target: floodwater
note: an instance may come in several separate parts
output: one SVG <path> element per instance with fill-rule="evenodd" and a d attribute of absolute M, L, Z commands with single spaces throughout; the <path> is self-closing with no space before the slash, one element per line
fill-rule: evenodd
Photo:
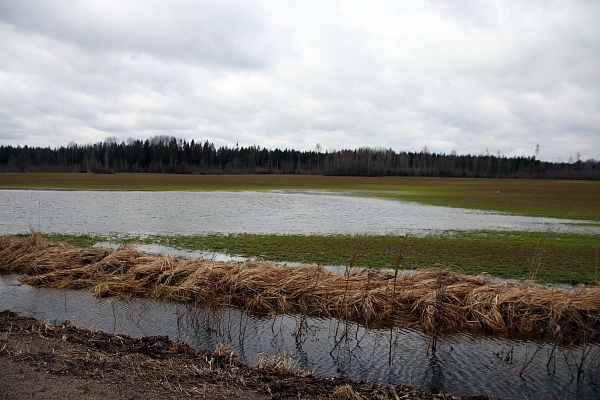
<path fill-rule="evenodd" d="M 167 335 L 173 340 L 183 339 L 200 350 L 213 350 L 219 341 L 232 346 L 243 362 L 253 366 L 261 353 L 274 354 L 285 351 L 298 361 L 298 367 L 314 371 L 316 375 L 342 377 L 358 380 L 366 379 L 383 384 L 395 383 L 408 384 L 427 390 L 448 392 L 456 396 L 467 394 L 483 394 L 506 398 L 546 399 L 550 394 L 556 398 L 583 399 L 600 399 L 600 346 L 555 349 L 549 344 L 459 334 L 439 337 L 435 351 L 430 345 L 431 338 L 419 331 L 406 329 L 368 330 L 356 324 L 332 319 L 305 318 L 291 315 L 282 315 L 262 317 L 248 315 L 233 309 L 206 310 L 182 305 L 146 299 L 95 299 L 90 291 L 37 288 L 18 284 L 17 275 L 0 275 L 0 310 L 11 309 L 23 315 L 60 324 L 67 319 L 77 325 L 137 337 L 149 335 Z"/>
<path fill-rule="evenodd" d="M 324 376 L 338 376 L 358 380 L 368 379 L 382 384 L 395 383 L 409 384 L 430 391 L 445 391 L 457 396 L 468 394 L 485 394 L 507 398 L 545 399 L 547 394 L 561 398 L 600 399 L 600 345 L 577 349 L 555 348 L 548 344 L 458 334 L 439 338 L 435 351 L 430 345 L 431 338 L 417 330 L 367 330 L 358 325 L 331 319 L 304 318 L 288 315 L 261 317 L 246 315 L 235 309 L 203 310 L 183 305 L 144 299 L 120 300 L 95 299 L 90 292 L 37 288 L 18 284 L 16 275 L 0 275 L 0 310 L 12 309 L 24 315 L 60 323 L 67 319 L 82 326 L 137 337 L 148 335 L 167 335 L 174 339 L 183 339 L 201 350 L 212 350 L 219 341 L 233 346 L 243 362 L 254 365 L 260 353 L 290 352 L 300 367 Z M 600 233 L 600 227 L 580 221 L 561 219 L 523 217 L 461 209 L 427 206 L 406 202 L 355 196 L 349 193 L 319 191 L 169 192 L 148 192 L 0 190 L 0 234 L 25 233 L 33 229 L 47 233 L 129 234 L 136 235 L 161 234 L 244 233 L 277 234 L 372 234 L 423 235 L 449 230 L 507 230 Z M 202 256 L 219 260 L 222 254 L 178 254 L 180 256 Z M 173 250 L 159 248 L 153 250 L 173 254 Z"/>
<path fill-rule="evenodd" d="M 245 233 L 272 234 L 374 234 L 421 235 L 448 230 L 504 230 L 600 233 L 600 227 L 580 221 L 561 219 L 526 217 L 464 209 L 430 206 L 400 201 L 357 196 L 347 193 L 320 191 L 157 192 L 22 190 L 0 190 L 0 234 L 28 232 L 32 229 L 47 233 L 132 234 L 136 235 L 157 234 Z"/>

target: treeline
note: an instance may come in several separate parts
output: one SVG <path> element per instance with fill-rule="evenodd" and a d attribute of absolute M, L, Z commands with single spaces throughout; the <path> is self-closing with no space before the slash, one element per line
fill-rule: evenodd
<path fill-rule="evenodd" d="M 593 160 L 555 163 L 538 160 L 535 156 L 527 157 L 510 157 L 485 154 L 476 155 L 438 154 L 429 152 L 426 148 L 420 152 L 397 152 L 391 149 L 366 147 L 355 150 L 321 151 L 319 144 L 314 151 L 300 151 L 289 149 L 268 149 L 257 146 L 241 147 L 217 147 L 207 141 L 202 142 L 188 141 L 166 136 L 157 136 L 144 141 L 134 140 L 118 143 L 113 137 L 95 144 L 79 145 L 71 142 L 67 147 L 54 148 L 0 146 L 0 172 L 55 172 L 116 173 L 127 172 L 197 174 L 312 174 L 350 176 L 408 176 L 567 179 L 600 180 L 600 162 Z"/>

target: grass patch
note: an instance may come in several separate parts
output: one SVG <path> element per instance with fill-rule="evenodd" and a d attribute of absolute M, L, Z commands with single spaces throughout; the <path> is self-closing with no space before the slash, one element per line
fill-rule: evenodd
<path fill-rule="evenodd" d="M 407 253 L 401 268 L 412 269 L 438 267 L 442 266 L 453 271 L 470 275 L 485 273 L 504 278 L 530 279 L 533 273 L 537 281 L 546 283 L 597 284 L 599 277 L 598 255 L 600 247 L 600 235 L 480 231 L 476 232 L 448 232 L 435 236 L 409 237 Z M 188 236 L 182 235 L 114 238 L 86 236 L 82 238 L 68 235 L 43 235 L 52 240 L 59 240 L 86 247 L 96 241 L 110 240 L 127 243 L 159 244 L 182 249 L 212 251 L 247 257 L 257 257 L 272 261 L 310 263 L 326 265 L 345 265 L 359 247 L 361 252 L 353 262 L 356 267 L 393 268 L 396 261 L 396 249 L 404 238 L 391 235 L 378 236 L 362 235 L 312 235 L 208 234 Z"/>
<path fill-rule="evenodd" d="M 41 234 L 41 236 L 47 239 L 54 241 L 58 241 L 63 242 L 79 247 L 88 247 L 92 246 L 97 243 L 105 241 L 109 241 L 118 240 L 116 237 L 101 236 L 97 235 L 81 234 L 77 235 L 69 234 L 54 233 L 52 234 Z M 125 241 L 120 240 L 120 243 Z"/>
<path fill-rule="evenodd" d="M 160 174 L 70 174 L 48 173 L 1 173 L 0 178 L 0 188 L 91 190 L 270 190 L 282 189 L 354 191 L 361 195 L 419 202 L 433 205 L 505 212 L 514 214 L 595 221 L 600 223 L 600 181 L 576 181 L 497 179 L 472 179 L 393 177 L 374 178 L 366 177 L 334 177 L 299 175 L 182 175 Z"/>

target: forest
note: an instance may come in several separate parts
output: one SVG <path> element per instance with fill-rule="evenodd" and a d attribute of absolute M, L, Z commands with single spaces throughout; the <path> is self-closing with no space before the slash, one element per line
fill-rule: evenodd
<path fill-rule="evenodd" d="M 381 147 L 365 147 L 353 150 L 339 150 L 323 151 L 318 143 L 312 151 L 299 151 L 291 149 L 269 149 L 256 146 L 215 147 L 213 143 L 206 141 L 185 140 L 167 136 L 155 136 L 144 141 L 133 139 L 119 143 L 113 136 L 94 144 L 79 145 L 73 142 L 59 148 L 19 146 L 0 146 L 0 172 L 25 172 L 142 173 L 209 174 L 313 174 L 339 176 L 417 176 L 483 178 L 520 178 L 600 180 L 600 162 L 592 159 L 583 162 L 578 155 L 576 161 L 562 162 L 540 161 L 537 157 L 493 155 L 488 152 L 475 155 L 460 155 L 455 152 L 449 154 L 429 152 L 426 148 L 419 152 L 399 151 Z"/>

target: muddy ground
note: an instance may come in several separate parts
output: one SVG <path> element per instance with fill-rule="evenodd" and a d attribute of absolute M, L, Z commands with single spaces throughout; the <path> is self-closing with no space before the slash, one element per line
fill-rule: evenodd
<path fill-rule="evenodd" d="M 286 370 L 272 366 L 250 368 L 240 363 L 226 349 L 215 353 L 199 352 L 183 342 L 172 342 L 166 337 L 146 337 L 138 339 L 78 328 L 69 324 L 55 326 L 29 318 L 20 317 L 15 312 L 3 311 L 0 315 L 0 399 L 188 399 L 328 399 L 454 399 L 450 395 L 426 393 L 402 384 L 384 387 L 370 383 L 318 377 L 305 372 Z M 485 396 L 464 397 L 464 399 L 489 399 Z"/>

